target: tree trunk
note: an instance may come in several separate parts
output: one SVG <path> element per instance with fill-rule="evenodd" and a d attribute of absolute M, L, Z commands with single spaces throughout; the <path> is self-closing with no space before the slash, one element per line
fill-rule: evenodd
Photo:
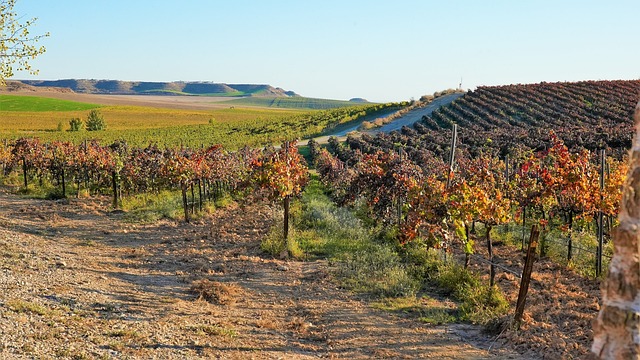
<path fill-rule="evenodd" d="M 640 190 L 640 102 L 635 111 L 635 120 L 637 131 L 630 158 L 630 167 L 625 184 L 619 217 L 620 225 L 614 232 L 613 240 L 614 246 L 614 255 L 610 264 L 608 276 L 602 286 L 602 306 L 594 325 L 594 340 L 591 350 L 597 356 L 602 359 L 640 359 L 640 252 L 638 247 L 640 243 Z"/>

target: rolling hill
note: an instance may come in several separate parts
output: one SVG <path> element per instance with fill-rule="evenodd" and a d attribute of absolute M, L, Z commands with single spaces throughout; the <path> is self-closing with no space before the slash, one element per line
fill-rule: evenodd
<path fill-rule="evenodd" d="M 20 80 L 21 83 L 36 87 L 59 88 L 66 88 L 78 93 L 93 94 L 142 95 L 182 95 L 213 96 L 232 97 L 255 96 L 280 97 L 294 97 L 298 96 L 295 92 L 286 90 L 269 85 L 257 84 L 228 84 L 208 82 L 144 82 L 112 80 L 63 79 L 65 80 Z"/>

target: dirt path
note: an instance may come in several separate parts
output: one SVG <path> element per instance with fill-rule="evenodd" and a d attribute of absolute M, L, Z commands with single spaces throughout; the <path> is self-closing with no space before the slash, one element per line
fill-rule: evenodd
<path fill-rule="evenodd" d="M 404 126 L 410 126 L 421 120 L 423 116 L 427 116 L 440 107 L 448 104 L 452 102 L 456 99 L 464 95 L 463 93 L 454 93 L 437 98 L 428 105 L 424 107 L 411 110 L 401 117 L 389 123 L 377 128 L 371 130 L 363 131 L 363 133 L 374 135 L 381 132 L 389 133 L 388 132 L 400 130 Z M 346 141 L 347 135 L 349 133 L 357 130 L 363 122 L 359 122 L 358 124 L 346 129 L 343 129 L 333 134 L 316 137 L 314 140 L 320 144 L 324 144 L 328 143 L 328 139 L 333 136 L 337 137 L 339 141 Z M 297 146 L 307 146 L 309 140 L 302 140 L 297 143 Z"/>
<path fill-rule="evenodd" d="M 409 318 L 373 309 L 366 301 L 338 288 L 332 279 L 326 262 L 285 262 L 260 256 L 259 241 L 271 224 L 272 212 L 267 206 L 231 207 L 217 211 L 214 217 L 190 225 L 168 221 L 147 225 L 134 225 L 123 222 L 120 214 L 106 212 L 108 204 L 86 199 L 60 202 L 26 199 L 0 192 L 0 357 L 4 359 L 39 358 L 151 358 L 172 359 L 195 358 L 249 359 L 380 358 L 407 359 L 427 358 L 444 359 L 512 359 L 520 357 L 506 351 L 486 350 L 493 343 L 474 327 L 463 325 L 431 326 Z M 197 283 L 209 302 L 189 290 Z"/>
<path fill-rule="evenodd" d="M 406 114 L 390 123 L 383 126 L 372 131 L 373 133 L 382 132 L 388 133 L 389 132 L 399 130 L 404 126 L 410 126 L 421 120 L 423 116 L 429 116 L 434 111 L 440 107 L 448 104 L 460 97 L 464 95 L 464 93 L 455 93 L 440 97 L 434 100 L 427 106 L 410 111 Z"/>

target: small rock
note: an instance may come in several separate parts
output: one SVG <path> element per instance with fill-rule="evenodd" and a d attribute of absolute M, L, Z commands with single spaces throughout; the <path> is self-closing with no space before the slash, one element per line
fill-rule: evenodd
<path fill-rule="evenodd" d="M 277 268 L 277 270 L 282 271 L 289 271 L 289 267 L 288 267 L 285 265 L 278 265 Z"/>
<path fill-rule="evenodd" d="M 66 267 L 67 265 L 65 261 L 60 260 L 56 262 L 56 266 L 59 267 Z"/>

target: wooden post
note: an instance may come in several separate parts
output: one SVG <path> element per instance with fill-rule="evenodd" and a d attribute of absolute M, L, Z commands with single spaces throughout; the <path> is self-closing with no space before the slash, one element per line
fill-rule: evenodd
<path fill-rule="evenodd" d="M 289 228 L 289 222 L 290 202 L 290 198 L 291 197 L 287 196 L 284 199 L 284 226 L 283 230 L 285 242 L 288 242 Z"/>
<path fill-rule="evenodd" d="M 526 225 L 526 206 L 524 206 L 523 209 L 522 229 L 522 238 L 521 251 L 524 251 L 525 249 L 525 243 Z"/>
<path fill-rule="evenodd" d="M 61 168 L 61 179 L 62 185 L 62 197 L 65 198 L 66 198 L 66 183 L 65 178 L 64 165 L 62 165 Z"/>
<path fill-rule="evenodd" d="M 602 262 L 604 239 L 604 222 L 603 213 L 601 208 L 598 213 L 598 234 L 597 232 L 598 240 L 598 245 L 596 253 L 596 277 L 599 277 L 602 273 Z M 601 193 L 600 198 L 601 202 L 603 198 L 602 190 L 603 191 L 605 183 L 605 158 L 606 154 L 603 148 L 600 153 L 600 187 Z"/>
<path fill-rule="evenodd" d="M 397 203 L 397 207 L 396 212 L 397 210 L 397 224 L 398 228 L 400 228 L 402 221 L 402 215 L 403 199 L 399 198 L 398 197 Z M 403 153 L 401 148 L 398 148 L 399 161 L 402 163 L 403 161 Z"/>
<path fill-rule="evenodd" d="M 465 250 L 465 254 L 464 267 L 465 270 L 468 269 L 469 264 L 470 260 L 470 256 L 469 252 Z M 470 232 L 470 228 L 467 223 L 466 221 L 464 224 L 465 229 L 465 233 L 467 240 L 468 243 L 470 240 L 471 233 Z"/>
<path fill-rule="evenodd" d="M 75 180 L 77 189 L 76 198 L 79 198 L 80 194 L 80 189 L 81 180 L 80 176 L 76 175 L 77 176 L 73 179 Z"/>
<path fill-rule="evenodd" d="M 540 251 L 540 257 L 542 258 L 546 257 L 547 246 L 546 241 L 546 228 L 547 227 L 543 226 L 541 231 L 540 244 L 539 243 Z M 544 211 L 543 210 L 542 219 L 546 219 L 546 215 Z"/>
<path fill-rule="evenodd" d="M 195 195 L 193 181 L 190 185 L 191 199 L 191 213 L 194 214 L 195 214 Z"/>
<path fill-rule="evenodd" d="M 199 211 L 202 212 L 203 208 L 203 193 L 202 180 L 200 179 L 198 179 L 198 185 L 199 203 Z"/>
<path fill-rule="evenodd" d="M 7 175 L 6 172 L 6 162 L 3 161 L 2 166 L 2 174 L 1 174 L 3 177 Z M 4 149 L 8 148 L 7 147 L 7 141 L 6 137 L 3 141 Z"/>
<path fill-rule="evenodd" d="M 453 171 L 454 169 L 455 154 L 457 139 L 457 124 L 453 124 L 453 130 L 451 146 L 451 150 L 449 158 L 449 172 L 447 177 L 447 181 L 446 188 L 449 188 L 451 184 Z"/>
<path fill-rule="evenodd" d="M 183 183 L 181 186 L 182 197 L 184 212 L 185 218 L 185 222 L 189 223 L 190 221 L 188 205 L 187 198 L 187 185 Z"/>
<path fill-rule="evenodd" d="M 26 158 L 23 155 L 22 160 L 23 169 L 24 183 L 25 191 L 26 191 L 28 187 L 27 168 Z"/>
<path fill-rule="evenodd" d="M 519 327 L 524 311 L 526 299 L 531 278 L 532 269 L 534 261 L 538 239 L 540 234 L 537 225 L 533 225 L 532 228 L 524 266 L 521 281 L 514 320 L 517 326 Z"/>
<path fill-rule="evenodd" d="M 85 162 L 83 165 L 83 175 L 84 179 L 85 187 L 89 195 L 91 194 L 89 184 L 89 173 Z M 87 140 L 85 139 L 83 143 L 83 152 L 86 156 L 88 149 L 87 144 Z M 80 188 L 80 185 L 78 185 L 78 192 Z"/>
<path fill-rule="evenodd" d="M 486 232 L 487 230 L 486 236 L 487 246 L 490 264 L 490 286 L 493 287 L 495 283 L 495 266 L 493 262 L 493 250 L 492 241 L 490 235 L 490 234 L 492 227 L 488 225 L 486 227 Z"/>
<path fill-rule="evenodd" d="M 112 178 L 113 198 L 113 208 L 117 209 L 118 207 L 118 201 L 117 182 L 117 175 L 115 171 L 113 171 L 112 174 Z"/>
<path fill-rule="evenodd" d="M 568 245 L 567 254 L 567 260 L 570 261 L 572 260 L 572 247 L 573 249 L 572 242 L 572 235 L 573 219 L 574 215 L 570 210 L 569 215 L 569 235 L 568 242 L 567 247 Z"/>
<path fill-rule="evenodd" d="M 505 155 L 505 177 L 506 183 L 508 183 L 510 179 L 509 164 L 509 154 Z"/>

